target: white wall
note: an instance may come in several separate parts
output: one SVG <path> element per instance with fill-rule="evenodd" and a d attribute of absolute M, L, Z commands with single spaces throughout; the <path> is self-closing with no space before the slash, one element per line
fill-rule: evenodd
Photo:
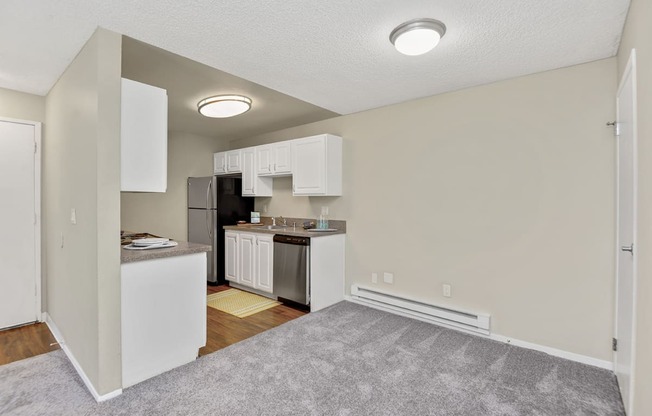
<path fill-rule="evenodd" d="M 344 137 L 344 196 L 335 198 L 292 197 L 290 179 L 275 179 L 273 198 L 258 198 L 257 210 L 268 204 L 269 215 L 317 217 L 321 205 L 329 205 L 331 218 L 347 220 L 346 283 L 370 284 L 370 273 L 386 271 L 395 273 L 395 285 L 378 284 L 387 291 L 443 305 L 490 313 L 495 333 L 604 360 L 611 360 L 610 343 L 612 338 L 614 217 L 614 138 L 604 123 L 614 118 L 616 60 L 612 58 L 579 66 L 542 73 L 327 120 L 231 143 L 236 148 L 328 132 Z M 449 299 L 441 296 L 443 282 L 452 284 L 453 297 Z"/>
<path fill-rule="evenodd" d="M 102 29 L 98 29 L 47 95 L 45 133 L 43 156 L 44 170 L 43 176 L 47 290 L 48 312 L 61 332 L 66 344 L 99 394 L 106 394 L 121 387 L 120 328 L 120 249 L 118 241 L 119 222 L 120 158 L 120 92 L 121 36 Z M 70 211 L 76 209 L 77 225 L 70 224 Z"/>
<path fill-rule="evenodd" d="M 652 27 L 649 22 L 652 15 L 652 3 L 648 0 L 632 0 L 618 55 L 618 80 L 621 78 L 632 48 L 636 48 L 637 57 L 638 131 L 639 172 L 638 177 L 639 189 L 638 212 L 639 218 L 638 231 L 638 283 L 637 316 L 635 367 L 634 373 L 635 377 L 633 387 L 635 396 L 632 414 L 637 416 L 652 415 L 652 354 L 652 282 L 652 258 L 649 254 L 652 249 L 652 122 L 650 115 L 652 111 Z"/>
<path fill-rule="evenodd" d="M 121 226 L 123 230 L 139 232 L 147 232 L 183 241 L 187 241 L 187 178 L 193 176 L 210 176 L 213 172 L 213 153 L 219 151 L 227 149 L 228 144 L 222 140 L 180 132 L 170 131 L 168 142 L 168 187 L 166 193 L 132 193 L 122 192 L 121 197 Z"/>

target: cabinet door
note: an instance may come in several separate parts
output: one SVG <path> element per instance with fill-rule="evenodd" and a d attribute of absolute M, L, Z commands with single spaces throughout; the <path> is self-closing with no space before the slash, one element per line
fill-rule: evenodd
<path fill-rule="evenodd" d="M 256 237 L 252 234 L 241 233 L 239 237 L 239 279 L 238 283 L 248 286 L 254 287 L 255 267 L 256 256 L 255 255 L 255 247 Z"/>
<path fill-rule="evenodd" d="M 255 188 L 256 180 L 257 176 L 255 170 L 255 149 L 253 148 L 242 149 L 242 165 L 243 169 L 242 180 L 242 196 L 255 196 Z"/>
<path fill-rule="evenodd" d="M 219 153 L 214 153 L 214 174 L 226 174 L 227 172 L 226 156 L 226 152 L 221 152 Z"/>
<path fill-rule="evenodd" d="M 230 281 L 237 282 L 239 281 L 238 266 L 238 239 L 238 233 L 226 231 L 225 234 L 225 278 Z"/>
<path fill-rule="evenodd" d="M 269 175 L 273 173 L 273 164 L 272 157 L 273 155 L 272 146 L 265 145 L 267 146 L 258 146 L 256 149 L 256 171 L 258 175 Z"/>
<path fill-rule="evenodd" d="M 228 173 L 238 173 L 242 172 L 241 157 L 241 150 L 233 150 L 235 151 L 230 151 L 226 153 L 227 163 L 227 169 L 226 169 Z"/>
<path fill-rule="evenodd" d="M 270 235 L 256 235 L 256 271 L 255 288 L 269 293 L 273 293 L 273 237 Z"/>
<path fill-rule="evenodd" d="M 316 136 L 293 141 L 294 148 L 293 167 L 293 193 L 296 195 L 304 195 L 325 194 L 325 167 L 326 153 L 325 136 Z"/>
<path fill-rule="evenodd" d="M 121 96 L 121 191 L 156 192 L 166 192 L 167 184 L 167 124 L 168 106 L 166 90 L 156 87 L 126 79 L 122 79 Z"/>
<path fill-rule="evenodd" d="M 275 144 L 273 147 L 273 169 L 275 174 L 292 174 L 292 164 L 291 141 L 285 141 Z"/>

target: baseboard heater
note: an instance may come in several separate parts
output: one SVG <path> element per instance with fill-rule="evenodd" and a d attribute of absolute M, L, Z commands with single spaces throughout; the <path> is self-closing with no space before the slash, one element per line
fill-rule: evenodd
<path fill-rule="evenodd" d="M 353 300 L 360 303 L 386 310 L 425 321 L 474 332 L 489 335 L 490 331 L 490 315 L 486 314 L 478 314 L 446 308 L 403 297 L 396 296 L 373 289 L 362 287 L 354 283 L 351 287 L 351 295 Z"/>

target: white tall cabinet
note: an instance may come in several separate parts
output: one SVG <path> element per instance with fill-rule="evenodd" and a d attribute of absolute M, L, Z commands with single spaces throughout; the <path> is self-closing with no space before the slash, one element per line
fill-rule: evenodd
<path fill-rule="evenodd" d="M 121 116 L 121 191 L 142 192 L 166 192 L 167 186 L 167 129 L 168 103 L 166 90 L 127 79 L 122 79 Z"/>

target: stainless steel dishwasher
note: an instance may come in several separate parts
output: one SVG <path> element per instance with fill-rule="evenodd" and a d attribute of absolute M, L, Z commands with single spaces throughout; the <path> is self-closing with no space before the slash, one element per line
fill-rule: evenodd
<path fill-rule="evenodd" d="M 305 305 L 310 303 L 309 271 L 310 269 L 310 238 L 285 235 L 275 235 L 273 239 L 274 243 L 273 292 L 277 297 L 285 299 Z"/>

